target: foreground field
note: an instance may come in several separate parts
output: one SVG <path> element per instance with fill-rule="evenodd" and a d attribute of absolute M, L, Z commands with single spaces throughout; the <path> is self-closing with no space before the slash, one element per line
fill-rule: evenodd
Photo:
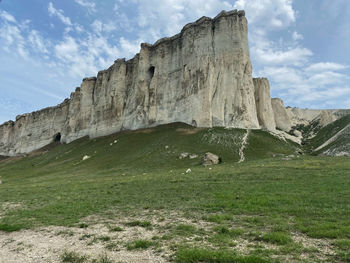
<path fill-rule="evenodd" d="M 251 131 L 245 151 L 246 163 L 236 163 L 240 158 L 238 153 L 245 130 L 206 129 L 202 130 L 179 125 L 134 132 L 126 132 L 95 140 L 82 139 L 71 144 L 44 149 L 25 158 L 5 159 L 0 162 L 0 173 L 3 183 L 0 187 L 0 262 L 228 262 L 350 262 L 350 159 L 345 157 L 336 158 L 309 157 L 296 155 L 297 147 L 260 131 Z M 222 164 L 214 167 L 201 167 L 199 158 L 179 160 L 180 152 L 188 152 L 200 156 L 207 151 L 218 153 L 222 158 Z M 91 158 L 83 161 L 85 155 Z M 191 172 L 185 173 L 189 167 Z"/>

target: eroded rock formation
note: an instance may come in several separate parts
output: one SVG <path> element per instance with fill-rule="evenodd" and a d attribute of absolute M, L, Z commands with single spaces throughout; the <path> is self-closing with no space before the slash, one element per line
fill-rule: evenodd
<path fill-rule="evenodd" d="M 246 128 L 259 128 L 255 102 L 251 62 L 249 54 L 247 31 L 247 22 L 244 11 L 222 12 L 213 19 L 204 17 L 193 23 L 186 25 L 178 35 L 157 41 L 154 45 L 142 44 L 140 53 L 130 60 L 117 60 L 109 69 L 99 72 L 96 78 L 86 78 L 68 100 L 57 106 L 17 117 L 16 122 L 9 122 L 0 127 L 0 154 L 7 155 L 30 152 L 49 143 L 59 135 L 61 142 L 69 142 L 84 136 L 96 137 L 113 133 L 123 129 L 136 129 L 174 122 L 182 122 L 202 127 L 220 126 Z"/>
<path fill-rule="evenodd" d="M 255 129 L 262 128 L 273 131 L 277 128 L 287 132 L 291 129 L 293 123 L 281 100 L 270 98 L 270 88 L 268 80 L 263 78 L 253 79 L 248 43 L 248 29 L 244 11 L 235 10 L 228 12 L 223 11 L 213 19 L 205 17 L 185 26 L 180 33 L 172 37 L 160 39 L 154 45 L 141 43 L 141 51 L 131 60 L 119 59 L 108 69 L 98 72 L 97 77 L 83 79 L 82 84 L 62 104 L 35 112 L 18 116 L 15 122 L 9 121 L 0 126 L 0 155 L 8 156 L 31 152 L 55 141 L 67 143 L 85 136 L 96 137 L 110 134 L 126 129 L 137 129 L 175 122 L 181 122 L 200 127 L 221 126 L 225 127 Z"/>
<path fill-rule="evenodd" d="M 276 122 L 276 128 L 286 132 L 288 132 L 291 130 L 292 124 L 289 114 L 288 114 L 286 109 L 282 100 L 278 98 L 273 98 L 271 101 L 274 114 L 275 124 Z"/>
<path fill-rule="evenodd" d="M 257 111 L 258 120 L 261 127 L 271 131 L 275 131 L 276 125 L 275 118 L 272 106 L 270 94 L 270 86 L 269 81 L 265 78 L 255 78 L 253 79 L 255 90 L 255 100 Z"/>

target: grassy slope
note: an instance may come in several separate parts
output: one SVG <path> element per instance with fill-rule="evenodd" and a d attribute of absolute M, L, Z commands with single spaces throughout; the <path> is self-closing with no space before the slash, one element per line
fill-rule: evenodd
<path fill-rule="evenodd" d="M 195 130 L 181 124 L 163 126 L 155 129 L 135 132 L 125 132 L 94 140 L 82 139 L 67 145 L 61 145 L 42 155 L 13 161 L 5 160 L 0 163 L 0 174 L 4 183 L 0 187 L 0 205 L 6 203 L 19 203 L 23 206 L 9 212 L 0 219 L 0 230 L 8 231 L 47 225 L 57 225 L 74 226 L 82 218 L 92 214 L 101 213 L 113 207 L 128 212 L 144 208 L 156 209 L 179 210 L 196 216 L 201 215 L 206 218 L 223 216 L 228 224 L 233 223 L 247 226 L 247 233 L 253 230 L 263 231 L 267 229 L 288 235 L 292 232 L 302 232 L 312 237 L 345 240 L 350 238 L 349 177 L 350 162 L 348 158 L 301 158 L 290 161 L 268 158 L 277 153 L 292 154 L 295 150 L 295 146 L 281 141 L 262 131 L 253 131 L 249 138 L 246 153 L 248 162 L 237 164 L 240 139 L 244 134 L 244 130 L 211 129 Z M 218 153 L 224 162 L 210 170 L 199 165 L 199 159 L 178 160 L 178 155 L 182 152 L 202 154 L 208 151 Z M 92 156 L 89 160 L 81 161 L 84 155 Z M 191 174 L 183 174 L 187 168 L 192 168 Z"/>
<path fill-rule="evenodd" d="M 350 115 L 347 115 L 332 123 L 326 126 L 319 130 L 316 136 L 311 139 L 307 141 L 306 146 L 307 147 L 309 151 L 311 151 L 322 145 L 325 142 L 331 138 L 350 123 Z M 340 147 L 346 145 L 349 147 L 350 142 L 350 138 L 347 136 L 340 136 L 336 141 L 327 146 L 323 149 L 321 151 L 315 152 L 315 154 L 319 154 L 327 150 L 327 149 Z M 349 151 L 349 148 L 346 149 Z"/>

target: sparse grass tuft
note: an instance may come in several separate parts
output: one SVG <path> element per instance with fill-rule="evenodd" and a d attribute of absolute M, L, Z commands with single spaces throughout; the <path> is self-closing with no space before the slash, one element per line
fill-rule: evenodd
<path fill-rule="evenodd" d="M 148 229 L 152 228 L 152 226 L 151 222 L 147 221 L 143 221 L 135 220 L 137 221 L 133 221 L 125 223 L 125 225 L 131 227 L 135 227 L 137 226 L 142 227 Z"/>
<path fill-rule="evenodd" d="M 103 255 L 101 256 L 97 259 L 92 260 L 92 262 L 90 263 L 112 263 L 115 261 L 112 261 L 107 255 Z"/>
<path fill-rule="evenodd" d="M 120 232 L 124 231 L 124 229 L 118 226 L 114 226 L 116 227 L 110 227 L 110 229 L 109 230 L 113 232 Z"/>
<path fill-rule="evenodd" d="M 71 252 L 65 251 L 61 256 L 62 263 L 85 263 L 87 259 L 87 257 L 86 256 L 82 256 L 75 252 Z"/>
<path fill-rule="evenodd" d="M 134 241 L 127 243 L 126 246 L 127 250 L 132 250 L 147 249 L 156 245 L 156 243 L 152 241 L 146 240 L 134 240 Z"/>
<path fill-rule="evenodd" d="M 281 245 L 285 245 L 293 242 L 292 238 L 287 234 L 283 232 L 271 232 L 262 236 L 261 240 L 267 242 L 274 244 Z"/>

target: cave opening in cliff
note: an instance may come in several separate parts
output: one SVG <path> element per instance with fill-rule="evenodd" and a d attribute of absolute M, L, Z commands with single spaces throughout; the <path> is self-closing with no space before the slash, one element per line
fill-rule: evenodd
<path fill-rule="evenodd" d="M 153 66 L 152 65 L 149 69 L 149 73 L 150 79 L 152 79 L 154 75 L 155 71 L 155 67 Z"/>
<path fill-rule="evenodd" d="M 61 135 L 62 134 L 58 133 L 54 136 L 54 142 L 60 142 L 61 140 Z"/>

